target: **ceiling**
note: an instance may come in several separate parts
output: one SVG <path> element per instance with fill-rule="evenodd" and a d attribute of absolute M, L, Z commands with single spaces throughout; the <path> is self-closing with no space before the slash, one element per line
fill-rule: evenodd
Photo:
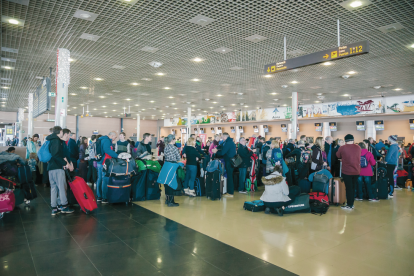
<path fill-rule="evenodd" d="M 263 1 L 237 0 L 229 1 L 207 0 L 170 0 L 166 1 L 146 0 L 92 0 L 88 1 L 72 0 L 1 0 L 2 93 L 7 93 L 7 100 L 1 100 L 0 111 L 15 111 L 20 107 L 26 107 L 28 95 L 42 82 L 35 77 L 49 76 L 49 67 L 55 68 L 57 47 L 71 50 L 71 76 L 68 115 L 82 114 L 82 109 L 88 105 L 92 116 L 122 116 L 123 108 L 129 106 L 132 114 L 141 113 L 141 118 L 158 119 L 186 113 L 188 107 L 193 107 L 193 114 L 204 114 L 208 112 L 232 111 L 241 107 L 246 110 L 289 104 L 291 92 L 299 92 L 299 102 L 305 104 L 317 101 L 317 94 L 322 92 L 325 102 L 349 99 L 343 94 L 349 94 L 353 99 L 371 97 L 378 95 L 391 96 L 408 94 L 414 91 L 414 22 L 414 2 L 410 0 L 371 0 L 369 5 L 349 10 L 341 5 L 344 1 L 326 0 L 287 0 Z M 275 74 L 267 78 L 264 74 L 264 65 L 283 60 L 283 37 L 287 37 L 287 59 L 331 48 L 337 47 L 337 23 L 339 17 L 341 45 L 366 40 L 370 42 L 370 54 L 338 60 L 328 67 L 321 64 Z M 159 62 L 163 65 L 158 68 L 151 67 L 150 62 Z M 350 71 L 357 72 L 346 79 L 341 77 Z M 18 53 L 7 51 L 3 47 L 17 49 Z M 9 23 L 10 18 L 17 20 L 18 24 Z M 252 36 L 259 36 L 257 40 L 246 40 Z M 372 86 L 383 86 L 377 90 Z M 391 24 L 396 28 L 384 27 Z M 194 62 L 197 57 L 202 62 Z"/>

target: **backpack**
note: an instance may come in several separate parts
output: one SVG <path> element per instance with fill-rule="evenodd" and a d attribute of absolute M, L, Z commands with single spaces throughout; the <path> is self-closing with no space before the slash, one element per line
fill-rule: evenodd
<path fill-rule="evenodd" d="M 102 145 L 101 139 L 97 139 L 97 141 L 95 143 L 95 151 L 96 161 L 101 161 L 104 156 L 102 149 L 101 143 Z"/>
<path fill-rule="evenodd" d="M 302 152 L 301 150 L 301 153 L 300 162 L 303 164 L 309 163 L 308 162 L 310 159 L 310 152 L 308 151 L 303 150 Z"/>
<path fill-rule="evenodd" d="M 272 150 L 272 155 L 271 160 L 272 164 L 275 164 L 279 162 L 281 164 L 283 159 L 283 155 L 282 151 L 278 148 L 276 148 Z"/>
<path fill-rule="evenodd" d="M 262 147 L 262 151 L 261 149 L 262 155 L 262 163 L 265 164 L 267 163 L 266 155 L 268 150 L 270 149 L 270 146 L 269 145 L 265 143 Z"/>
<path fill-rule="evenodd" d="M 313 193 L 309 193 L 309 199 L 310 203 L 311 213 L 316 214 L 320 214 L 320 215 L 324 214 L 328 211 L 329 207 L 329 200 L 328 195 L 322 192 L 311 192 Z"/>
<path fill-rule="evenodd" d="M 368 162 L 366 156 L 367 152 L 365 155 L 361 156 L 360 160 L 361 168 L 366 168 L 368 166 Z"/>
<path fill-rule="evenodd" d="M 211 160 L 208 164 L 206 170 L 208 172 L 213 172 L 217 170 L 220 170 L 221 172 L 221 164 L 219 160 Z"/>
<path fill-rule="evenodd" d="M 89 160 L 94 160 L 96 157 L 96 142 L 92 143 L 88 148 L 88 152 Z"/>
<path fill-rule="evenodd" d="M 46 163 L 50 161 L 52 157 L 51 153 L 50 152 L 49 147 L 50 141 L 48 140 L 47 139 L 43 145 L 42 145 L 37 154 L 38 156 L 39 161 Z"/>

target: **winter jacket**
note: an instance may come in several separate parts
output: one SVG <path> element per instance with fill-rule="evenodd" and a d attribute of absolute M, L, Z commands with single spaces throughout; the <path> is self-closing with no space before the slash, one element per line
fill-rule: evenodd
<path fill-rule="evenodd" d="M 265 142 L 262 146 L 261 152 L 262 154 L 262 162 L 263 164 L 267 164 L 267 152 L 269 151 L 271 142 L 269 141 Z"/>
<path fill-rule="evenodd" d="M 286 157 L 286 155 L 292 152 L 295 148 L 294 144 L 290 143 L 288 143 L 286 147 L 283 148 L 283 153 L 285 159 Z"/>
<path fill-rule="evenodd" d="M 165 162 L 176 162 L 180 161 L 181 157 L 178 149 L 175 145 L 169 144 L 168 143 L 164 150 L 164 157 Z"/>
<path fill-rule="evenodd" d="M 5 151 L 1 152 L 0 153 L 0 164 L 4 163 L 5 162 L 12 161 L 16 161 L 20 163 L 21 164 L 25 164 L 25 160 L 18 155 L 14 153 L 10 153 Z"/>
<path fill-rule="evenodd" d="M 351 175 L 360 175 L 361 170 L 360 159 L 361 153 L 361 149 L 358 145 L 354 144 L 346 144 L 343 146 L 341 146 L 336 154 L 338 158 L 342 160 L 342 174 Z"/>
<path fill-rule="evenodd" d="M 378 151 L 381 151 L 382 148 L 386 146 L 385 145 L 383 142 L 380 142 L 375 145 L 375 149 Z"/>
<path fill-rule="evenodd" d="M 312 163 L 312 162 L 317 164 L 315 171 L 317 171 L 321 170 L 324 162 L 323 157 L 322 151 L 319 146 L 315 145 L 311 147 L 312 152 L 311 159 L 311 165 Z"/>
<path fill-rule="evenodd" d="M 375 158 L 371 152 L 370 152 L 366 149 L 361 149 L 361 157 L 365 155 L 365 157 L 367 160 L 368 165 L 364 168 L 361 167 L 360 176 L 373 176 L 373 172 L 372 167 L 376 165 L 376 161 Z"/>
<path fill-rule="evenodd" d="M 290 200 L 291 200 L 288 195 L 289 195 L 289 189 L 286 180 L 283 176 L 276 172 L 275 172 L 266 177 L 262 177 L 262 182 L 265 186 L 265 190 L 260 199 L 265 202 L 286 202 Z"/>
<path fill-rule="evenodd" d="M 76 162 L 79 158 L 79 147 L 77 145 L 76 141 L 73 139 L 69 139 L 67 143 L 68 148 L 70 153 L 70 158 L 73 163 L 77 163 Z"/>
<path fill-rule="evenodd" d="M 86 154 L 87 146 L 86 146 L 83 144 L 80 145 L 79 154 L 79 158 L 81 161 L 85 161 L 84 160 L 86 156 Z"/>
<path fill-rule="evenodd" d="M 144 140 L 142 140 L 139 144 L 137 148 L 137 154 L 138 158 L 142 158 L 148 155 L 151 155 L 152 153 L 151 148 L 149 144 L 144 144 Z"/>
<path fill-rule="evenodd" d="M 131 153 L 130 143 L 129 142 L 125 140 L 126 141 L 117 141 L 115 144 L 115 151 L 118 155 L 119 154 L 123 152 Z"/>
<path fill-rule="evenodd" d="M 28 141 L 26 147 L 26 159 L 30 159 L 29 158 L 30 153 L 37 153 L 40 147 L 39 147 L 37 143 L 35 143 L 32 141 Z"/>
<path fill-rule="evenodd" d="M 225 142 L 224 142 L 221 150 L 217 152 L 218 157 L 219 156 L 223 156 L 225 161 L 230 163 L 230 159 L 236 155 L 236 147 L 234 141 L 233 142 L 232 138 L 228 137 Z"/>
<path fill-rule="evenodd" d="M 237 152 L 242 159 L 242 163 L 237 167 L 242 168 L 246 168 L 250 166 L 250 158 L 253 154 L 253 152 L 248 149 L 247 146 L 242 146 L 244 145 L 239 144 Z"/>
<path fill-rule="evenodd" d="M 107 136 L 103 136 L 98 139 L 101 140 L 101 152 L 103 157 L 99 162 L 98 160 L 98 164 L 102 164 L 104 163 L 106 159 L 115 158 L 119 157 L 118 156 L 115 151 L 112 150 L 112 140 Z"/>
<path fill-rule="evenodd" d="M 58 169 L 63 169 L 63 167 L 68 163 L 64 160 L 65 156 L 64 151 L 64 147 L 63 145 L 64 141 L 59 138 L 55 133 L 53 133 L 46 137 L 46 140 L 50 141 L 49 142 L 49 150 L 52 156 L 48 163 L 47 171 Z M 70 162 L 70 160 L 67 161 Z M 76 147 L 76 142 L 75 145 Z"/>
<path fill-rule="evenodd" d="M 175 190 L 178 188 L 177 176 L 177 172 L 179 168 L 184 166 L 185 165 L 181 163 L 177 163 L 165 162 L 159 174 L 157 181 L 157 183 L 163 184 L 167 184 L 170 187 Z"/>
<path fill-rule="evenodd" d="M 197 166 L 197 162 L 196 158 L 199 158 L 199 160 L 202 156 L 195 147 L 190 146 L 186 146 L 186 165 L 192 165 Z"/>
<path fill-rule="evenodd" d="M 260 140 L 255 144 L 256 152 L 257 156 L 258 154 L 259 160 L 262 160 L 262 156 L 263 157 L 261 153 L 262 148 L 263 144 Z"/>
<path fill-rule="evenodd" d="M 385 158 L 385 162 L 390 165 L 397 165 L 398 161 L 399 149 L 398 144 L 393 144 L 390 146 Z"/>
<path fill-rule="evenodd" d="M 156 146 L 159 148 L 158 154 L 160 155 L 160 154 L 164 152 L 165 147 L 165 143 L 161 140 L 159 140 Z"/>
<path fill-rule="evenodd" d="M 301 156 L 302 150 L 299 148 L 295 148 L 294 150 L 286 155 L 285 158 L 294 157 L 296 161 L 295 163 L 297 168 L 298 168 L 301 163 Z"/>
<path fill-rule="evenodd" d="M 331 145 L 329 145 L 326 141 L 325 144 L 324 150 L 326 154 L 327 165 L 332 167 L 335 162 L 335 155 L 333 153 L 335 147 L 335 143 L 333 141 Z M 332 151 L 331 153 L 330 160 L 328 159 L 330 151 Z"/>

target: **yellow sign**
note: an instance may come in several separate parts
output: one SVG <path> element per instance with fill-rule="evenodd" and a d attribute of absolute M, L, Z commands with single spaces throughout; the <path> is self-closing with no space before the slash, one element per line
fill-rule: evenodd
<path fill-rule="evenodd" d="M 7 130 L 6 134 L 8 135 L 12 135 L 13 133 L 13 129 L 11 128 L 7 128 Z"/>
<path fill-rule="evenodd" d="M 323 56 L 323 58 L 328 59 L 329 57 L 329 55 L 327 54 Z"/>
<path fill-rule="evenodd" d="M 276 66 L 272 66 L 271 68 L 271 72 L 275 72 L 276 70 Z"/>
<path fill-rule="evenodd" d="M 267 70 L 267 72 L 270 72 L 270 67 L 268 67 Z"/>
<path fill-rule="evenodd" d="M 331 58 L 337 58 L 337 51 L 333 51 L 332 53 L 331 51 Z"/>

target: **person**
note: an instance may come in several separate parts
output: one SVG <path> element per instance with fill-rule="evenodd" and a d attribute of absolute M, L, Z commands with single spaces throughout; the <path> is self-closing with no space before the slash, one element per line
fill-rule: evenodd
<path fill-rule="evenodd" d="M 147 159 L 151 158 L 152 154 L 150 143 L 151 139 L 151 137 L 150 133 L 144 133 L 143 138 L 143 139 L 139 144 L 137 148 L 137 154 L 138 158 L 143 159 L 143 158 Z"/>
<path fill-rule="evenodd" d="M 242 163 L 238 166 L 239 172 L 239 184 L 238 191 L 239 193 L 246 194 L 245 187 L 245 183 L 246 179 L 247 169 L 250 165 L 250 158 L 256 150 L 257 149 L 253 149 L 252 151 L 247 148 L 246 143 L 247 145 L 247 140 L 243 137 L 239 138 L 239 143 L 237 151 L 238 155 L 242 158 Z"/>
<path fill-rule="evenodd" d="M 113 151 L 112 143 L 116 140 L 117 136 L 115 131 L 111 131 L 107 136 L 103 136 L 99 138 L 101 144 L 101 148 L 102 158 L 97 165 L 98 169 L 97 192 L 97 202 L 101 202 L 104 204 L 108 203 L 107 198 L 107 194 L 109 178 L 104 175 L 106 174 L 103 170 L 103 165 L 106 159 L 117 158 L 118 156 L 115 151 Z"/>
<path fill-rule="evenodd" d="M 36 174 L 37 158 L 37 153 L 33 152 L 31 154 L 30 152 L 28 163 L 29 166 L 31 171 L 33 183 L 36 183 L 37 173 Z"/>
<path fill-rule="evenodd" d="M 341 146 L 336 154 L 338 158 L 342 160 L 342 177 L 345 183 L 347 203 L 346 205 L 341 207 L 344 210 L 354 210 L 355 188 L 358 183 L 358 179 L 360 175 L 361 169 L 360 158 L 361 160 L 361 149 L 358 145 L 354 144 L 354 136 L 351 134 L 347 134 L 345 137 L 345 145 Z"/>
<path fill-rule="evenodd" d="M 170 134 L 164 139 L 165 146 L 164 151 L 165 162 L 175 162 L 173 163 L 180 161 L 181 157 L 179 151 L 179 150 L 175 145 L 176 139 L 174 135 Z M 167 184 L 164 184 L 165 189 L 166 203 L 168 207 L 176 207 L 180 205 L 174 201 L 174 193 L 173 195 L 174 190 Z"/>
<path fill-rule="evenodd" d="M 216 150 L 218 149 L 216 148 L 211 151 L 219 156 L 223 156 L 225 163 L 225 169 L 227 173 L 227 193 L 223 196 L 228 197 L 233 197 L 234 192 L 233 173 L 234 169 L 232 165 L 231 164 L 231 158 L 233 158 L 236 154 L 236 146 L 233 140 L 227 132 L 225 132 L 224 134 L 223 132 L 223 137 L 224 143 L 223 141 L 222 147 L 220 151 Z"/>
<path fill-rule="evenodd" d="M 175 146 L 179 149 L 181 149 L 182 143 L 181 142 L 181 138 L 178 138 L 176 141 Z"/>
<path fill-rule="evenodd" d="M 324 164 L 323 155 L 323 137 L 317 137 L 314 144 L 311 149 L 312 150 L 311 161 L 311 168 L 310 172 L 313 173 L 313 172 L 321 170 Z"/>
<path fill-rule="evenodd" d="M 119 139 L 115 144 L 115 151 L 118 155 L 121 153 L 126 152 L 131 154 L 130 143 L 126 140 L 125 139 L 126 134 L 123 132 L 122 131 L 119 135 Z"/>
<path fill-rule="evenodd" d="M 6 146 L 11 146 L 12 143 L 9 137 L 8 137 L 6 142 Z"/>
<path fill-rule="evenodd" d="M 325 137 L 324 151 L 325 151 L 327 162 L 327 169 L 332 172 L 334 171 L 333 164 L 334 166 L 335 161 L 335 157 L 332 153 L 335 146 L 333 139 L 331 136 L 326 136 L 328 137 Z"/>
<path fill-rule="evenodd" d="M 42 162 L 43 171 L 42 180 L 43 185 L 45 188 L 49 186 L 50 186 L 49 179 L 48 170 L 47 172 L 48 163 L 46 162 Z M 49 130 L 49 134 L 50 136 L 53 132 L 53 128 L 50 128 Z"/>
<path fill-rule="evenodd" d="M 195 140 L 195 147 L 198 152 L 199 152 L 203 157 L 204 153 L 201 146 L 202 146 L 201 139 L 200 137 L 195 137 L 195 134 L 191 134 L 190 137 L 190 138 L 194 138 Z M 182 151 L 182 155 L 185 156 L 186 152 L 186 148 L 188 141 L 187 142 L 184 147 Z"/>
<path fill-rule="evenodd" d="M 202 157 L 198 151 L 196 149 L 196 140 L 193 138 L 189 138 L 186 145 L 186 173 L 184 183 L 184 193 L 190 196 L 190 197 L 194 197 L 196 196 L 194 188 L 195 179 L 197 174 L 197 161 Z"/>
<path fill-rule="evenodd" d="M 285 207 L 291 204 L 300 193 L 300 189 L 298 186 L 294 186 L 288 187 L 285 177 L 283 177 L 282 172 L 282 166 L 276 165 L 273 170 L 273 173 L 267 176 L 262 177 L 262 182 L 265 186 L 265 190 L 260 199 L 262 200 L 266 208 L 264 213 L 269 214 L 273 210 L 277 212 L 279 216 L 283 216 L 283 212 Z"/>
<path fill-rule="evenodd" d="M 333 151 L 332 153 L 334 157 L 333 162 L 333 168 L 331 171 L 333 176 L 338 177 L 339 177 L 341 172 L 340 169 L 340 161 L 337 157 L 336 154 L 340 147 L 344 145 L 345 143 L 343 139 L 337 139 L 335 147 L 334 146 Z"/>
<path fill-rule="evenodd" d="M 306 142 L 306 135 L 301 135 L 300 138 L 300 140 L 296 142 L 296 144 L 297 146 L 299 142 L 302 141 L 303 141 L 304 145 Z"/>
<path fill-rule="evenodd" d="M 67 188 L 66 177 L 64 169 L 71 169 L 72 167 L 69 160 L 64 156 L 63 137 L 64 136 L 62 128 L 59 126 L 55 126 L 51 135 L 47 136 L 46 138 L 49 142 L 49 150 L 52 156 L 48 163 L 48 170 L 49 178 L 51 186 L 51 198 L 52 216 L 56 215 L 60 212 L 65 213 L 72 213 L 75 211 L 69 208 L 67 198 L 67 194 L 66 192 Z M 58 205 L 60 205 L 62 209 L 58 210 Z"/>
<path fill-rule="evenodd" d="M 15 147 L 9 147 L 6 151 L 0 152 L 0 164 L 1 164 L 8 161 L 16 161 L 17 165 L 24 165 L 26 162 L 23 158 L 16 154 L 15 153 Z"/>
<path fill-rule="evenodd" d="M 38 134 L 34 134 L 33 137 L 33 139 L 29 139 L 27 142 L 26 149 L 26 159 L 30 159 L 29 158 L 30 153 L 37 153 L 39 149 L 38 143 L 37 142 L 39 138 L 39 136 Z"/>
<path fill-rule="evenodd" d="M 309 160 L 311 155 L 309 151 L 305 148 L 305 143 L 303 139 L 300 139 L 297 144 L 299 146 L 292 151 L 292 152 L 286 155 L 286 158 L 293 157 L 295 158 L 295 168 L 297 171 L 297 175 L 298 179 L 297 180 L 305 179 L 308 175 L 309 169 Z"/>
<path fill-rule="evenodd" d="M 398 146 L 397 141 L 398 136 L 396 135 L 392 135 L 388 137 L 388 138 L 390 145 L 385 157 L 386 166 L 387 172 L 387 176 L 389 187 L 389 198 L 393 198 L 393 195 L 396 184 L 396 178 L 395 176 L 397 171 L 399 154 L 400 150 Z"/>
<path fill-rule="evenodd" d="M 95 157 L 96 151 L 96 141 L 97 137 L 96 135 L 92 135 L 90 141 L 93 142 L 89 145 L 88 150 L 88 168 L 87 179 L 87 183 L 90 183 L 95 184 L 97 180 L 97 170 L 94 166 L 94 162 L 96 161 L 96 155 Z"/>
<path fill-rule="evenodd" d="M 375 160 L 380 159 L 382 157 L 380 153 L 375 149 L 375 146 L 373 146 L 374 139 L 371 137 L 370 137 L 367 139 L 362 141 L 366 144 L 367 144 L 367 150 L 374 156 Z"/>
<path fill-rule="evenodd" d="M 379 139 L 379 141 L 375 146 L 375 148 L 377 151 L 381 151 L 384 146 L 385 148 L 385 144 L 384 144 L 382 139 Z"/>
<path fill-rule="evenodd" d="M 362 141 L 359 145 L 361 149 L 361 161 L 364 157 L 366 161 L 366 166 L 363 168 L 361 163 L 361 168 L 360 175 L 358 179 L 357 192 L 357 197 L 354 199 L 358 201 L 363 201 L 363 185 L 365 185 L 365 191 L 367 191 L 369 200 L 371 202 L 379 202 L 375 197 L 374 190 L 372 189 L 377 189 L 377 187 L 371 185 L 371 179 L 373 175 L 373 171 L 372 167 L 376 165 L 376 161 L 374 155 L 370 152 L 369 152 L 367 148 L 367 144 Z"/>
<path fill-rule="evenodd" d="M 214 139 L 210 146 L 209 151 L 210 157 L 214 156 L 213 155 L 213 151 L 212 150 L 218 147 L 220 139 L 221 139 L 221 136 L 219 134 L 215 134 Z"/>
<path fill-rule="evenodd" d="M 211 145 L 211 141 L 209 139 L 206 143 L 206 144 L 203 149 L 204 154 L 208 155 L 209 153 L 209 149 Z"/>
<path fill-rule="evenodd" d="M 74 133 L 70 133 L 69 138 L 66 142 L 66 144 L 70 153 L 70 161 L 73 163 L 75 171 L 77 168 L 77 161 L 79 158 L 79 148 L 77 145 L 76 138 L 76 134 Z"/>
<path fill-rule="evenodd" d="M 27 146 L 27 137 L 24 137 L 23 141 L 22 139 L 22 144 L 23 146 Z M 1 140 L 1 136 L 0 138 Z"/>
<path fill-rule="evenodd" d="M 283 146 L 283 156 L 285 160 L 287 154 L 293 151 L 295 147 L 294 144 L 294 139 L 289 139 L 287 144 L 284 148 Z"/>
<path fill-rule="evenodd" d="M 165 139 L 163 135 L 160 140 L 158 142 L 156 146 L 157 146 L 158 150 L 158 155 L 160 156 L 162 152 L 163 154 L 165 149 L 165 145 L 164 141 Z"/>
<path fill-rule="evenodd" d="M 87 142 L 88 144 L 88 140 L 87 137 L 82 137 L 82 140 L 80 145 L 79 154 L 79 161 L 80 159 L 79 168 L 79 176 L 83 178 L 86 181 L 84 182 L 88 182 L 88 177 L 87 179 L 88 171 L 88 163 L 86 157 L 87 159 L 88 150 L 87 152 L 88 147 Z"/>

